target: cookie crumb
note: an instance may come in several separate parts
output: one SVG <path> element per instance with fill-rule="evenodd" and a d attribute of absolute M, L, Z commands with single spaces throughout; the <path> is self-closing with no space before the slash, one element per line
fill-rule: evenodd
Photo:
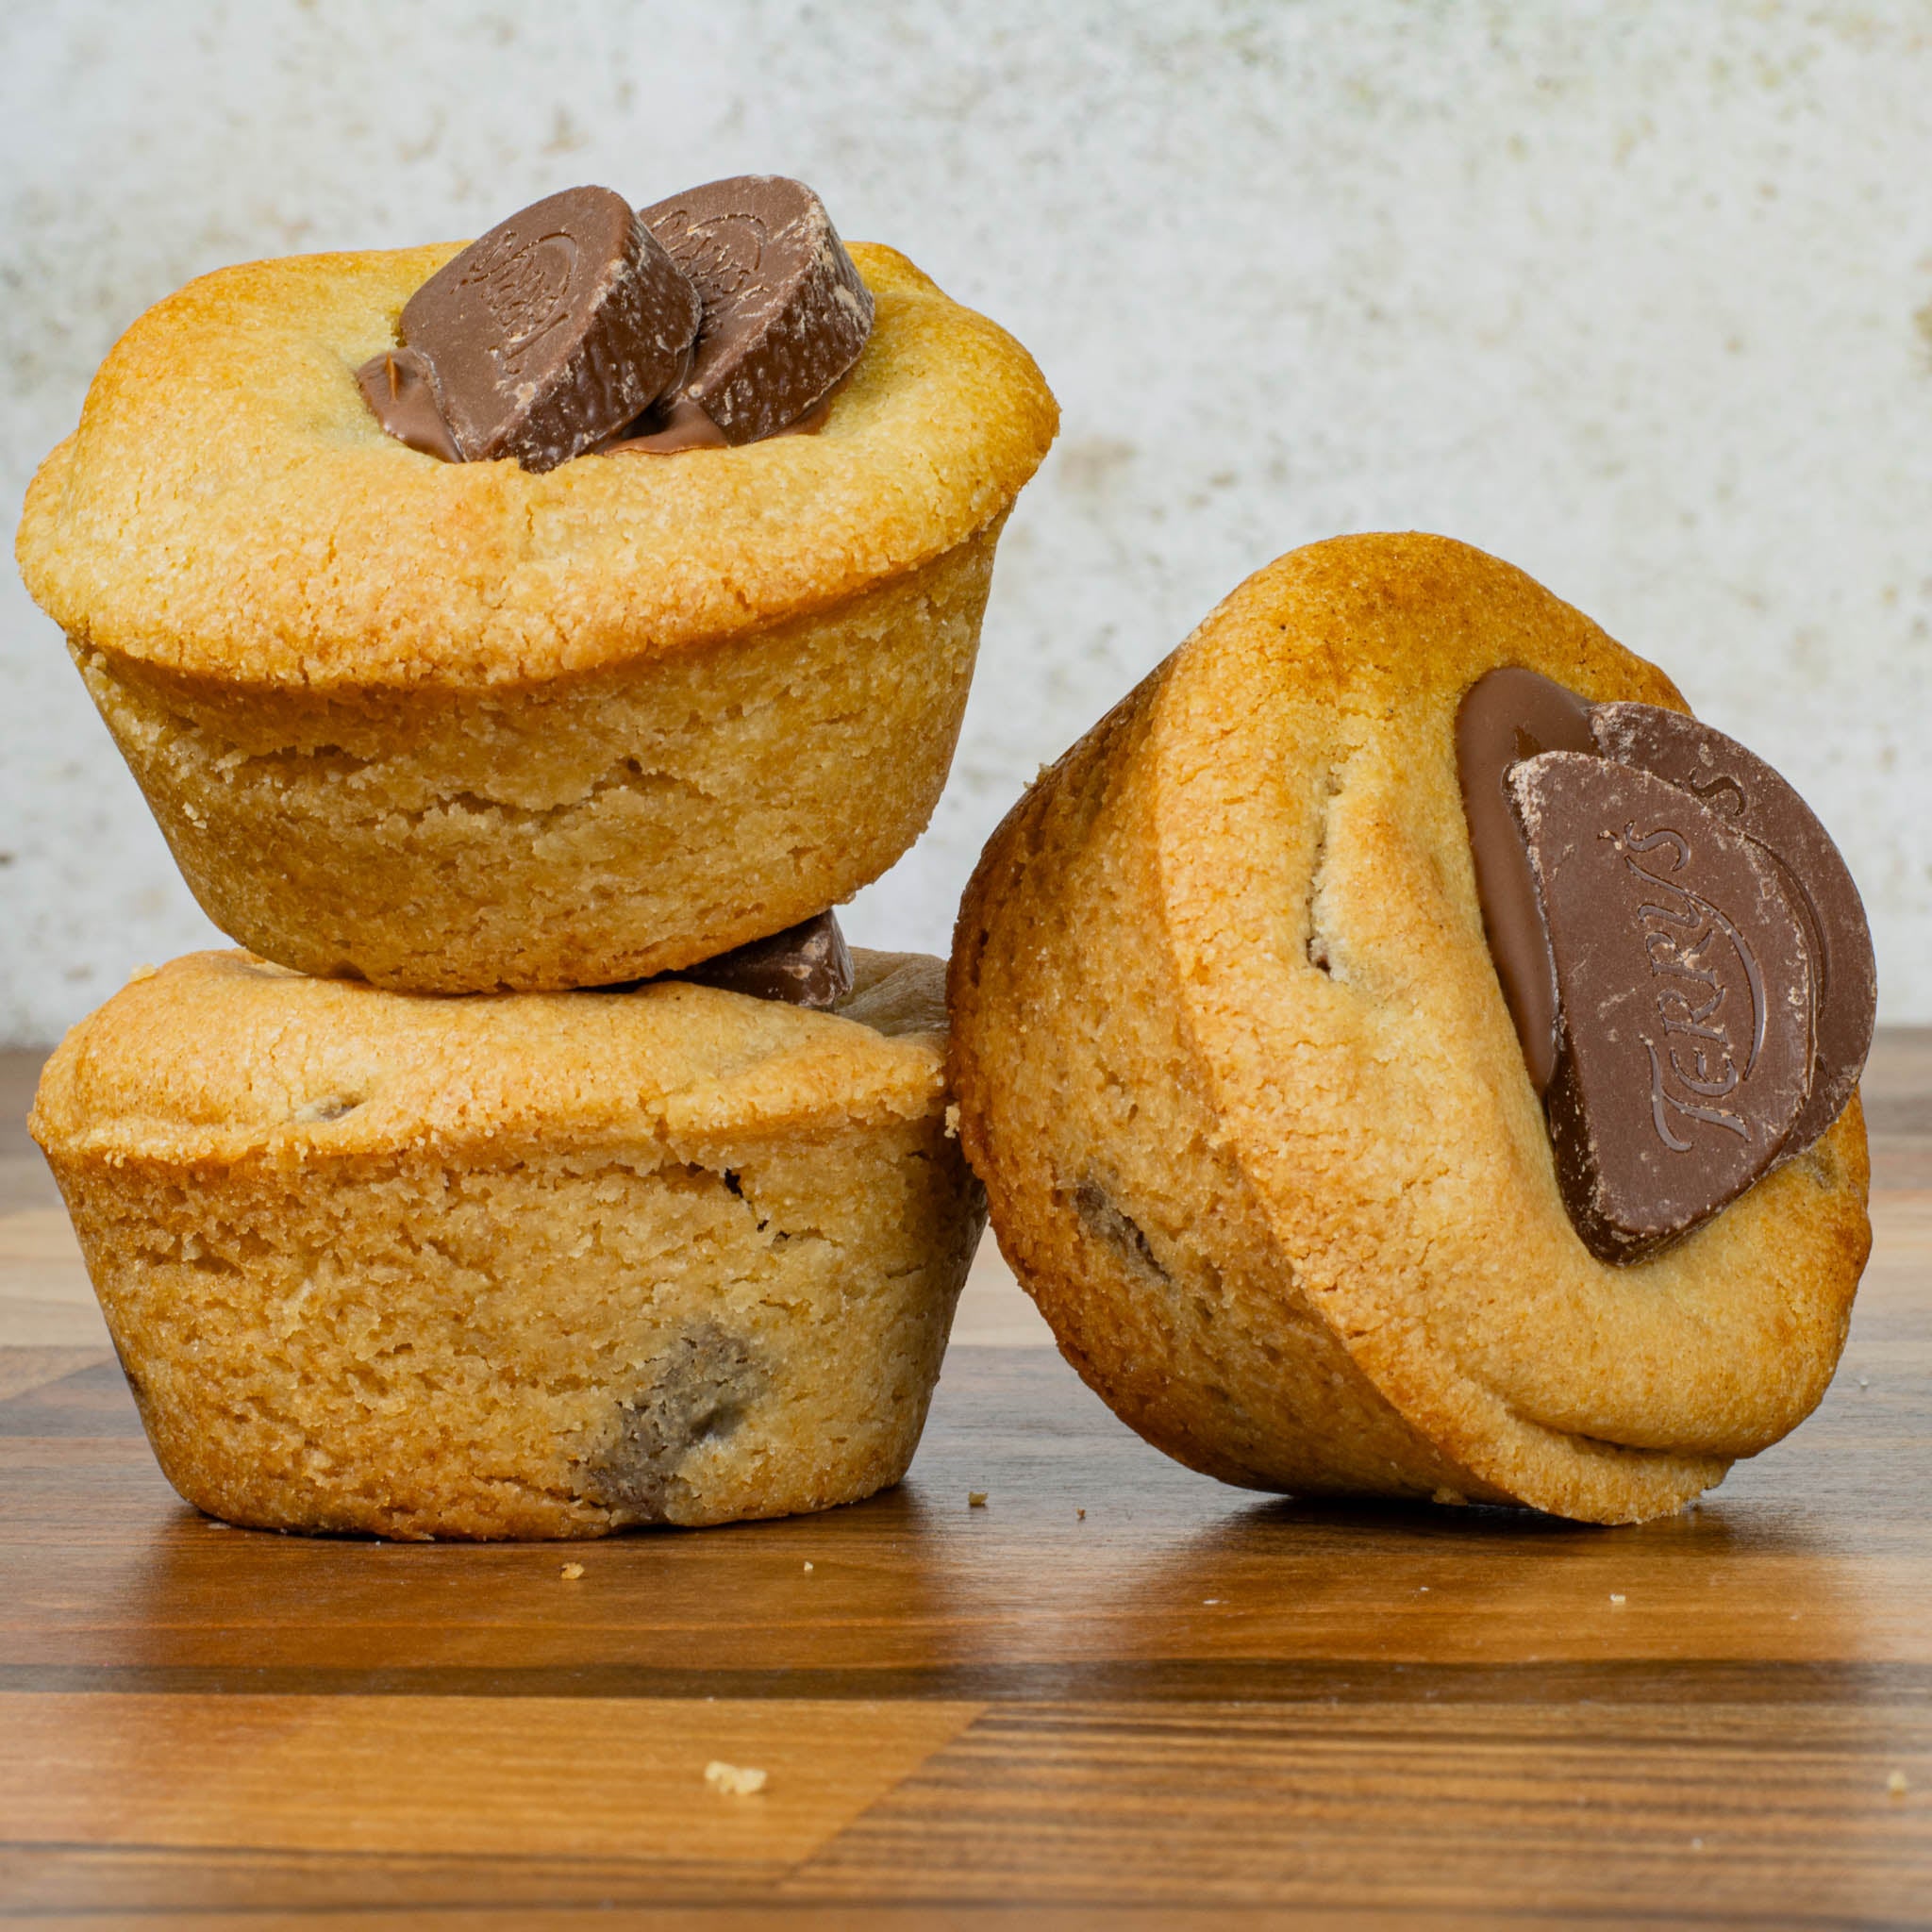
<path fill-rule="evenodd" d="M 1084 1507 L 1078 1507 L 1076 1510 L 1076 1520 L 1085 1521 L 1087 1513 Z"/>
<path fill-rule="evenodd" d="M 1626 1601 L 1626 1596 L 1623 1593 L 1611 1592 L 1609 1596 L 1609 1603 L 1614 1606 L 1624 1606 Z"/>
<path fill-rule="evenodd" d="M 573 1581 L 582 1578 L 585 1573 L 583 1565 L 579 1562 L 573 1561 L 561 1564 L 559 1574 L 562 1580 Z"/>
<path fill-rule="evenodd" d="M 719 1791 L 733 1796 L 747 1796 L 760 1791 L 766 1787 L 768 1773 L 762 1768 L 736 1766 L 723 1760 L 711 1760 L 705 1768 L 704 1776 L 707 1783 Z"/>
<path fill-rule="evenodd" d="M 1446 1486 L 1440 1487 L 1432 1493 L 1431 1500 L 1436 1505 L 1447 1507 L 1466 1507 L 1466 1498 L 1462 1493 Z"/>
<path fill-rule="evenodd" d="M 158 967 L 150 963 L 141 963 L 133 967 L 128 974 L 126 983 L 130 985 L 155 976 L 158 971 Z"/>
<path fill-rule="evenodd" d="M 958 1140 L 961 1117 L 958 1104 L 949 1103 L 944 1111 L 944 1134 L 948 1140 Z"/>
<path fill-rule="evenodd" d="M 1904 1771 L 1895 1769 L 1890 1774 L 1887 1780 L 1887 1790 L 1892 1798 L 1902 1798 L 1909 1789 L 1909 1783 Z"/>
<path fill-rule="evenodd" d="M 988 1492 L 981 1491 L 969 1491 L 968 1495 L 969 1508 L 983 1508 L 987 1507 Z"/>
<path fill-rule="evenodd" d="M 803 1571 L 806 1573 L 811 1573 L 814 1569 L 814 1563 L 808 1559 L 803 1562 Z"/>

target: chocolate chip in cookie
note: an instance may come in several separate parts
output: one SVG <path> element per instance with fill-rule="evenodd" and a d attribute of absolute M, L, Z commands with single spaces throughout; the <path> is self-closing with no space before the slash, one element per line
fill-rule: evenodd
<path fill-rule="evenodd" d="M 835 915 L 829 908 L 778 933 L 753 941 L 671 976 L 723 990 L 817 1009 L 830 1009 L 850 992 L 854 983 L 852 957 Z"/>

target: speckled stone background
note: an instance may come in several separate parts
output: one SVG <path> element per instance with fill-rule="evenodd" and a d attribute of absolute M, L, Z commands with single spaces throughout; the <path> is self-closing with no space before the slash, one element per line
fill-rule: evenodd
<path fill-rule="evenodd" d="M 1815 803 L 1847 852 L 1874 918 L 1887 1017 L 1932 1021 L 1932 10 L 1919 5 L 1297 3 L 777 5 L 188 4 L 0 3 L 0 492 L 10 520 L 35 461 L 73 424 L 93 364 L 140 308 L 206 268 L 263 254 L 467 235 L 557 186 L 604 180 L 647 201 L 690 181 L 756 168 L 810 178 L 848 236 L 889 240 L 1031 346 L 1065 405 L 1062 441 L 1008 526 L 954 784 L 924 841 L 848 917 L 860 941 L 941 948 L 978 844 L 1019 790 L 1252 569 L 1291 545 L 1345 530 L 1424 526 L 1473 541 L 1518 562 L 1672 672 L 1698 709 L 1779 765 Z M 130 966 L 210 939 L 46 623 L 9 575 L 0 597 L 0 1038 L 44 1041 L 117 986 Z"/>

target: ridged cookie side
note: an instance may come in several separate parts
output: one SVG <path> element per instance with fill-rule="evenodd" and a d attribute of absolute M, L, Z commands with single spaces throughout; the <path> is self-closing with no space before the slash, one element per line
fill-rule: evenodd
<path fill-rule="evenodd" d="M 1067 1359 L 1131 1427 L 1176 1459 L 1226 1481 L 1258 1489 L 1427 1495 L 1442 1491 L 1502 1500 L 1405 1424 L 1308 1304 L 1215 1115 L 1183 1023 L 1150 816 L 1154 808 L 1152 738 L 1172 659 L 1040 778 L 990 841 L 962 901 L 948 979 L 949 1066 L 966 1156 L 985 1184 L 1001 1250 L 1047 1319 Z"/>

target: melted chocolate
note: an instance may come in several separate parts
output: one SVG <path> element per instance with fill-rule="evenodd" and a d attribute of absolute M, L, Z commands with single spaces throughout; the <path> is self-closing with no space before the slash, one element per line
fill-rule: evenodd
<path fill-rule="evenodd" d="M 1557 989 L 1533 874 L 1507 783 L 1514 765 L 1543 751 L 1593 751 L 1587 702 L 1557 682 L 1524 669 L 1508 666 L 1487 675 L 1465 694 L 1456 721 L 1458 770 L 1486 935 L 1534 1089 L 1542 1094 L 1554 1077 L 1557 1051 Z"/>
<path fill-rule="evenodd" d="M 600 455 L 672 455 L 693 449 L 728 447 L 724 437 L 703 409 L 688 398 L 684 397 L 648 412 L 623 437 L 601 446 Z M 772 439 L 818 433 L 829 420 L 834 391 L 803 416 L 774 432 Z"/>
<path fill-rule="evenodd" d="M 633 454 L 670 455 L 699 448 L 727 448 L 724 435 L 696 403 L 680 396 L 669 405 L 646 413 L 619 439 L 605 444 L 599 453 L 608 455 Z"/>
<path fill-rule="evenodd" d="M 356 372 L 361 392 L 385 431 L 412 449 L 448 462 L 462 461 L 461 452 L 438 407 L 423 357 L 408 348 L 396 348 L 373 358 Z"/>

